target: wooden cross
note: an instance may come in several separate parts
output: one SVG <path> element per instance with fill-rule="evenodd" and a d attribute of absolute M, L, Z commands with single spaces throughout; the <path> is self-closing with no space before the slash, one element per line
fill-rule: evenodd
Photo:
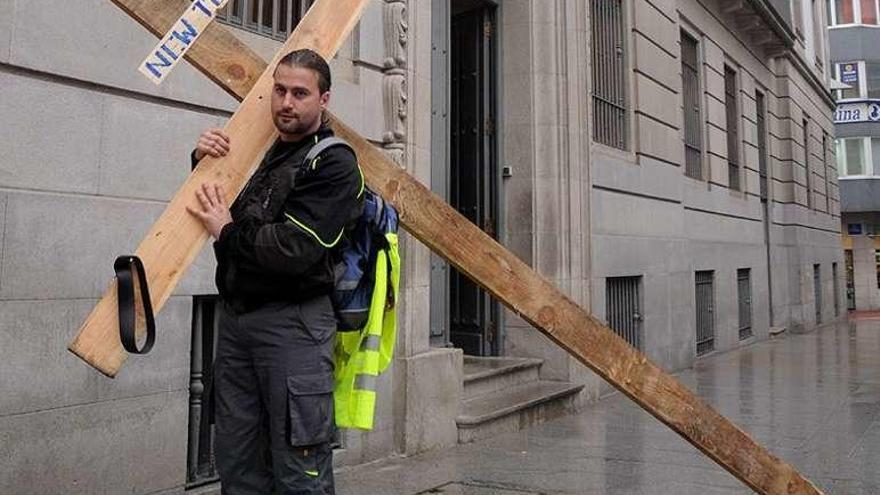
<path fill-rule="evenodd" d="M 369 185 L 399 210 L 401 223 L 410 234 L 433 250 L 576 358 L 759 494 L 818 494 L 823 493 L 788 464 L 778 459 L 667 373 L 560 292 L 553 285 L 401 169 L 365 139 L 331 116 L 335 133 L 354 146 Z M 318 0 L 270 64 L 260 58 L 223 27 L 212 23 L 187 55 L 189 61 L 242 103 L 225 129 L 236 144 L 226 158 L 204 158 L 139 246 L 137 253 L 145 263 L 152 294 L 153 306 L 157 312 L 208 238 L 204 228 L 184 210 L 195 203 L 194 191 L 205 181 L 221 182 L 233 200 L 276 135 L 268 112 L 271 71 L 280 56 L 296 48 L 311 48 L 331 59 L 369 0 Z M 119 342 L 114 281 L 82 327 L 69 349 L 110 377 L 115 375 L 127 357 Z M 160 38 L 189 4 L 184 0 L 110 0 Z"/>

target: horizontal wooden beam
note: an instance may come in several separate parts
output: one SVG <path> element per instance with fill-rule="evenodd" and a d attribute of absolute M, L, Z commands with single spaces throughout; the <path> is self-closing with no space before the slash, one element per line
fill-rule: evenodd
<path fill-rule="evenodd" d="M 265 65 L 265 61 L 237 38 L 230 35 L 226 29 L 215 22 L 208 25 L 198 41 L 187 52 L 184 58 L 231 95 L 240 101 L 255 84 L 263 71 L 254 72 Z M 165 0 L 158 2 L 151 0 L 109 0 L 158 38 L 162 38 L 174 25 L 182 13 L 192 6 L 192 2 L 185 0 Z M 226 53 L 236 53 L 237 57 L 231 58 L 217 55 Z"/>

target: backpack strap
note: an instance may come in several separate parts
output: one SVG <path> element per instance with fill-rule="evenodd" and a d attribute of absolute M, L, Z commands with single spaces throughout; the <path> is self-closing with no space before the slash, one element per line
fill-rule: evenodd
<path fill-rule="evenodd" d="M 355 153 L 353 149 L 349 143 L 342 139 L 334 136 L 330 136 L 319 141 L 311 148 L 305 157 L 302 164 L 302 169 L 313 168 L 317 167 L 317 161 L 316 161 L 321 153 L 329 148 L 336 146 L 343 146 Z"/>

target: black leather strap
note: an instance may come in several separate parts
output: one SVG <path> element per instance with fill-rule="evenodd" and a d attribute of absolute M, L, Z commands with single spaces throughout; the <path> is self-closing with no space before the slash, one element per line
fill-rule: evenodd
<path fill-rule="evenodd" d="M 155 340 L 155 324 L 146 275 L 142 261 L 136 255 L 119 256 L 114 263 L 114 269 L 116 273 L 117 281 L 118 308 L 120 336 L 121 342 L 126 351 L 135 354 L 147 354 L 151 349 Z M 135 327 L 136 323 L 136 314 L 134 284 L 132 272 L 133 267 L 137 272 L 137 274 L 146 323 L 146 339 L 141 350 L 137 346 Z"/>

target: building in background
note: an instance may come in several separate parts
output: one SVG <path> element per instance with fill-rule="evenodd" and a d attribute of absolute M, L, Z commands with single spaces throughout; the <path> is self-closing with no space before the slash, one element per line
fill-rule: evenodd
<path fill-rule="evenodd" d="M 880 18 L 878 0 L 829 0 L 830 11 L 829 36 L 834 76 L 844 89 L 836 89 L 837 108 L 835 113 L 836 151 L 840 184 L 843 241 L 846 259 L 847 305 L 850 310 L 880 310 L 880 239 L 876 238 L 880 230 L 880 49 Z"/>
<path fill-rule="evenodd" d="M 842 316 L 840 214 L 832 143 L 834 130 L 826 32 L 826 2 L 812 0 L 371 0 L 359 25 L 334 61 L 332 110 L 450 204 L 669 371 L 687 368 L 702 356 L 766 339 L 771 330 L 811 331 Z M 0 0 L 0 459 L 0 493 L 177 493 L 214 482 L 212 424 L 204 393 L 215 339 L 213 255 L 205 249 L 160 314 L 158 341 L 151 355 L 131 358 L 116 380 L 108 380 L 73 357 L 64 348 L 107 285 L 114 257 L 132 251 L 189 172 L 188 154 L 202 128 L 223 124 L 238 104 L 185 62 L 158 88 L 135 70 L 156 41 L 108 0 Z M 591 372 L 404 233 L 398 347 L 392 368 L 380 378 L 376 429 L 371 432 L 344 432 L 336 460 L 342 465 L 443 448 L 566 413 L 599 396 L 607 387 Z M 272 56 L 309 3 L 305 0 L 231 0 L 220 22 L 266 59 Z"/>

